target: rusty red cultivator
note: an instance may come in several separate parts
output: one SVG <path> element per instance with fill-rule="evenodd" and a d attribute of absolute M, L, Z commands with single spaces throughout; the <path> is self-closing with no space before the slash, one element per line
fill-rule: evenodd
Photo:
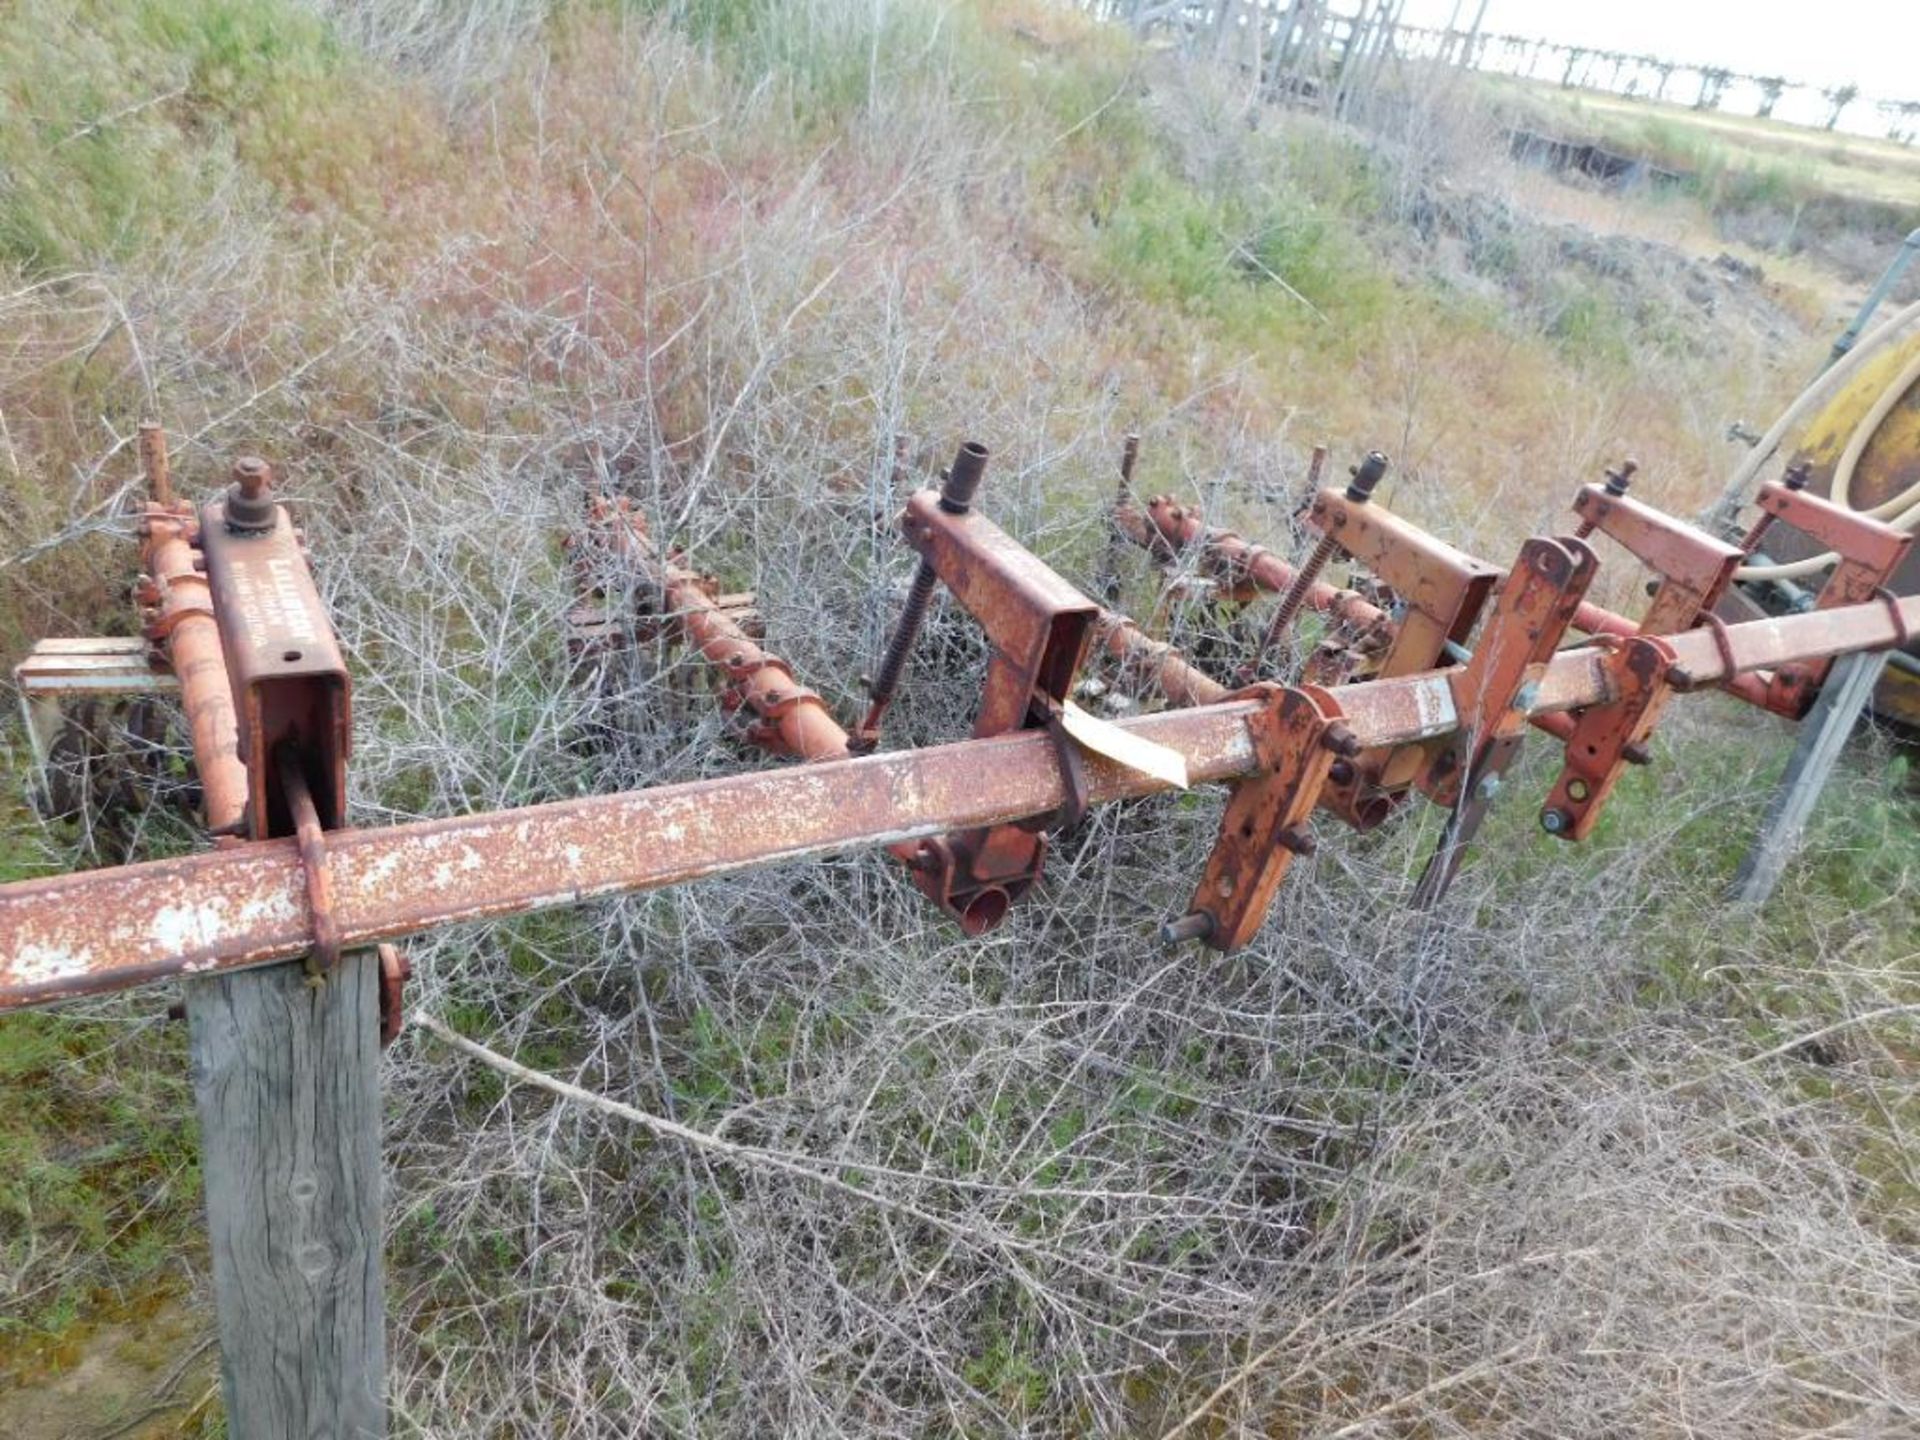
<path fill-rule="evenodd" d="M 1527 541 L 1509 569 L 1485 563 L 1432 538 L 1372 499 L 1388 462 L 1376 453 L 1312 498 L 1309 520 L 1322 539 L 1299 569 L 1167 497 L 1116 509 L 1117 530 L 1163 561 L 1186 556 L 1229 606 L 1279 597 L 1254 655 L 1228 683 L 1078 591 L 974 508 L 988 452 L 964 445 L 940 486 L 913 495 L 900 522 L 920 564 L 858 730 L 846 731 L 820 696 L 756 639 L 746 605 L 659 548 L 625 499 L 594 494 L 578 545 L 629 570 L 652 618 L 711 666 L 749 741 L 804 764 L 688 784 L 371 830 L 345 825 L 350 682 L 298 538 L 261 461 L 240 461 L 227 494 L 197 511 L 175 501 L 159 434 L 149 436 L 140 600 L 153 665 L 177 682 L 202 787 L 210 852 L 0 887 L 0 1009 L 304 956 L 321 976 L 347 951 L 465 920 L 512 914 L 862 846 L 883 845 L 968 935 L 992 929 L 1040 880 L 1050 833 L 1104 803 L 1188 783 L 1231 787 L 1221 834 L 1191 902 L 1165 935 L 1232 950 L 1256 934 L 1293 857 L 1312 852 L 1320 812 L 1362 830 L 1380 824 L 1416 790 L 1449 814 L 1416 896 L 1429 905 L 1443 895 L 1530 727 L 1565 747 L 1565 763 L 1540 816 L 1553 837 L 1587 836 L 1626 765 L 1648 763 L 1647 742 L 1671 694 L 1713 686 L 1777 714 L 1802 714 L 1835 655 L 1902 645 L 1920 618 L 1920 601 L 1884 589 L 1912 538 L 1785 483 L 1764 489 L 1761 520 L 1742 546 L 1727 545 L 1634 499 L 1629 465 L 1577 493 L 1572 533 Z M 971 739 L 921 749 L 881 752 L 882 726 L 930 601 L 941 586 L 979 623 L 992 650 Z M 1775 522 L 1797 527 L 1842 557 L 1812 611 L 1731 625 L 1714 613 L 1736 567 Z M 1633 619 L 1588 602 L 1603 535 L 1655 574 L 1646 613 Z M 1095 663 L 1113 685 L 1167 706 L 1109 723 L 1074 703 Z M 1266 678 L 1307 614 L 1321 625 L 1296 684 Z M 1336 556 L 1365 574 L 1364 592 L 1323 578 Z M 604 604 L 576 627 L 593 644 L 613 633 Z M 397 988 L 402 963 L 389 951 L 384 984 Z"/>

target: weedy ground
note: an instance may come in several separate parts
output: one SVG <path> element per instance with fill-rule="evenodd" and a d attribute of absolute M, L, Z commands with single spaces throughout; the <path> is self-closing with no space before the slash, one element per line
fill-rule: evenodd
<path fill-rule="evenodd" d="M 1652 239 L 1660 214 L 1601 229 L 1539 212 L 1539 180 L 1505 165 L 1495 115 L 1459 80 L 1414 77 L 1366 133 L 1250 104 L 1242 86 L 1054 6 L 1018 3 L 155 0 L 138 5 L 24 3 L 0 40 L 4 640 L 125 628 L 138 418 L 168 422 L 183 487 L 205 494 L 237 452 L 269 455 L 304 522 L 356 676 L 355 817 L 370 825 L 751 767 L 693 667 L 657 645 L 583 672 L 562 641 L 588 446 L 693 562 L 759 595 L 771 643 L 848 715 L 909 571 L 891 535 L 897 438 L 918 484 L 970 436 L 996 452 L 982 504 L 1066 575 L 1095 582 L 1122 435 L 1144 435 L 1139 491 L 1176 490 L 1282 547 L 1311 443 L 1394 455 L 1393 508 L 1496 560 L 1563 519 L 1572 487 L 1631 450 L 1649 498 L 1683 513 L 1717 488 L 1727 419 L 1770 417 L 1823 355 L 1833 298 Z M 880 857 L 856 856 L 431 937 L 415 947 L 416 1004 L 522 1062 L 746 1149 L 689 1148 L 502 1080 L 415 1031 L 387 1059 L 393 1406 L 399 1434 L 1162 1434 L 1358 1435 L 1901 1434 L 1916 1410 L 1915 809 L 1902 758 L 1882 739 L 1858 751 L 1776 901 L 1749 915 L 1719 901 L 1790 737 L 1710 700 L 1687 705 L 1587 847 L 1551 846 L 1532 823 L 1549 757 L 1533 755 L 1443 912 L 1405 908 L 1434 817 L 1328 839 L 1296 873 L 1258 945 L 1232 961 L 1158 948 L 1154 926 L 1184 903 L 1219 821 L 1217 795 L 1113 806 L 1059 840 L 1043 895 L 987 939 L 963 942 Z M 71 1376 L 90 1329 L 206 1287 L 181 1040 L 145 995 L 0 1023 L 0 1376 L 26 1394 Z M 905 745 L 964 733 L 983 657 L 964 617 L 935 613 L 890 739 Z M 6 873 L 35 874 L 179 843 L 159 813 L 85 836 L 11 817 Z M 193 1392 L 161 1423 L 217 1433 L 217 1403 Z M 1123 604 L 1150 612 L 1157 578 L 1122 556 Z M 1683 228 L 1712 237 L 1711 197 L 1693 196 Z"/>

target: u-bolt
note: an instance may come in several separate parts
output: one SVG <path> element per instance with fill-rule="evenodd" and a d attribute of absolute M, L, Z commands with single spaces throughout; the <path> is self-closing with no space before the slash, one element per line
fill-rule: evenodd
<path fill-rule="evenodd" d="M 871 750 L 877 743 L 881 722 L 893 699 L 939 578 L 930 559 L 921 557 L 904 606 L 869 690 L 871 705 L 855 737 L 860 749 Z M 967 514 L 983 478 L 989 453 L 986 447 L 971 441 L 963 443 L 943 480 L 938 503 L 941 510 L 955 516 Z"/>
<path fill-rule="evenodd" d="M 1295 576 L 1292 584 L 1284 596 L 1262 639 L 1259 653 L 1255 656 L 1254 667 L 1258 669 L 1266 653 L 1277 645 L 1294 620 L 1325 566 L 1340 547 L 1332 534 L 1323 535 Z M 1350 482 L 1345 492 L 1346 500 L 1357 505 L 1366 504 L 1389 467 L 1389 458 L 1382 452 L 1376 450 L 1369 453 L 1361 463 L 1350 470 Z"/>
<path fill-rule="evenodd" d="M 1617 499 L 1623 497 L 1630 487 L 1633 476 L 1637 473 L 1638 465 L 1636 460 L 1629 458 L 1623 460 L 1618 468 L 1605 471 L 1604 492 L 1611 498 Z M 1576 539 L 1588 539 L 1596 530 L 1596 521 L 1584 517 L 1575 530 Z"/>

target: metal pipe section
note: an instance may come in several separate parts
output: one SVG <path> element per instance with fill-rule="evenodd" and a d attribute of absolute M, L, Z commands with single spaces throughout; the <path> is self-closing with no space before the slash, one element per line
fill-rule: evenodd
<path fill-rule="evenodd" d="M 573 904 L 597 896 L 654 890 L 758 866 L 1050 815 L 1070 799 L 1053 734 L 1034 730 L 940 746 L 377 830 L 329 832 L 327 851 L 337 943 L 348 949 L 452 924 Z M 286 838 L 204 854 L 0 886 L 0 1011 L 194 973 L 242 968 L 305 954 L 315 945 L 298 843 Z M 1672 637 L 1678 682 L 1713 684 L 1736 672 L 1893 645 L 1920 627 L 1920 596 L 1730 625 L 1721 638 L 1702 629 Z M 1247 723 L 1265 704 L 1252 699 L 1181 709 L 1119 721 L 1121 728 L 1182 753 L 1194 783 L 1218 783 L 1255 775 L 1261 768 Z M 1461 723 L 1448 670 L 1342 687 L 1343 722 L 1366 749 L 1452 733 Z M 1535 714 L 1582 708 L 1614 699 L 1602 650 L 1587 646 L 1553 656 L 1528 707 Z M 1098 804 L 1161 791 L 1165 783 L 1090 752 L 1083 755 L 1087 802 Z"/>
<path fill-rule="evenodd" d="M 174 502 L 167 443 L 165 430 L 157 421 L 142 421 L 138 429 L 138 445 L 144 476 L 147 482 L 150 499 L 161 506 L 170 508 Z"/>
<path fill-rule="evenodd" d="M 1226 699 L 1230 691 L 1189 662 L 1175 647 L 1152 638 L 1127 616 L 1103 609 L 1096 622 L 1096 639 L 1118 663 L 1121 687 L 1136 695 L 1143 689 L 1155 690 L 1176 706 L 1186 707 L 1215 704 Z"/>
<path fill-rule="evenodd" d="M 843 758 L 850 753 L 850 737 L 818 694 L 799 682 L 788 662 L 760 648 L 716 602 L 703 578 L 664 559 L 652 542 L 643 518 L 626 501 L 595 497 L 589 501 L 589 533 L 641 575 L 658 595 L 662 613 L 728 682 L 728 707 L 746 706 L 763 718 L 748 736 L 766 748 L 811 762 Z"/>
<path fill-rule="evenodd" d="M 1920 251 L 1920 228 L 1916 228 L 1907 237 L 1847 328 L 1835 342 L 1822 369 L 1822 373 L 1839 361 L 1853 348 L 1867 324 Z"/>
<path fill-rule="evenodd" d="M 1164 495 L 1150 501 L 1145 517 L 1128 507 L 1116 514 L 1116 524 L 1136 543 L 1153 553 L 1168 556 L 1196 546 L 1202 566 L 1227 583 L 1250 582 L 1263 591 L 1283 595 L 1294 583 L 1297 571 L 1271 551 L 1231 531 L 1208 527 L 1202 515 Z M 1391 616 L 1353 592 L 1318 581 L 1308 587 L 1302 599 L 1305 606 L 1364 631 L 1391 622 Z"/>
<path fill-rule="evenodd" d="M 141 524 L 144 573 L 136 588 L 147 638 L 162 647 L 181 686 L 183 708 L 188 719 L 195 762 L 202 788 L 206 828 L 214 835 L 242 833 L 248 794 L 248 773 L 238 754 L 238 723 L 232 687 L 208 582 L 192 541 L 196 525 L 190 506 L 167 507 L 153 502 Z"/>

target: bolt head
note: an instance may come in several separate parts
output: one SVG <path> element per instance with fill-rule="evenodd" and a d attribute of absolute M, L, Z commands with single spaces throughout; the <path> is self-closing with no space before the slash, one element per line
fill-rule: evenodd
<path fill-rule="evenodd" d="M 228 529 L 241 534 L 259 534 L 271 531 L 275 523 L 275 510 L 270 491 L 272 474 L 270 466 L 259 457 L 243 457 L 234 463 L 231 472 L 232 483 L 226 495 L 225 513 Z"/>
<path fill-rule="evenodd" d="M 1476 789 L 1477 797 L 1483 800 L 1491 800 L 1498 794 L 1502 787 L 1502 778 L 1497 774 L 1489 774 L 1481 779 Z"/>
<path fill-rule="evenodd" d="M 1566 832 L 1570 826 L 1570 817 L 1562 810 L 1552 807 L 1544 809 L 1540 818 L 1542 827 L 1548 834 L 1558 835 Z"/>

